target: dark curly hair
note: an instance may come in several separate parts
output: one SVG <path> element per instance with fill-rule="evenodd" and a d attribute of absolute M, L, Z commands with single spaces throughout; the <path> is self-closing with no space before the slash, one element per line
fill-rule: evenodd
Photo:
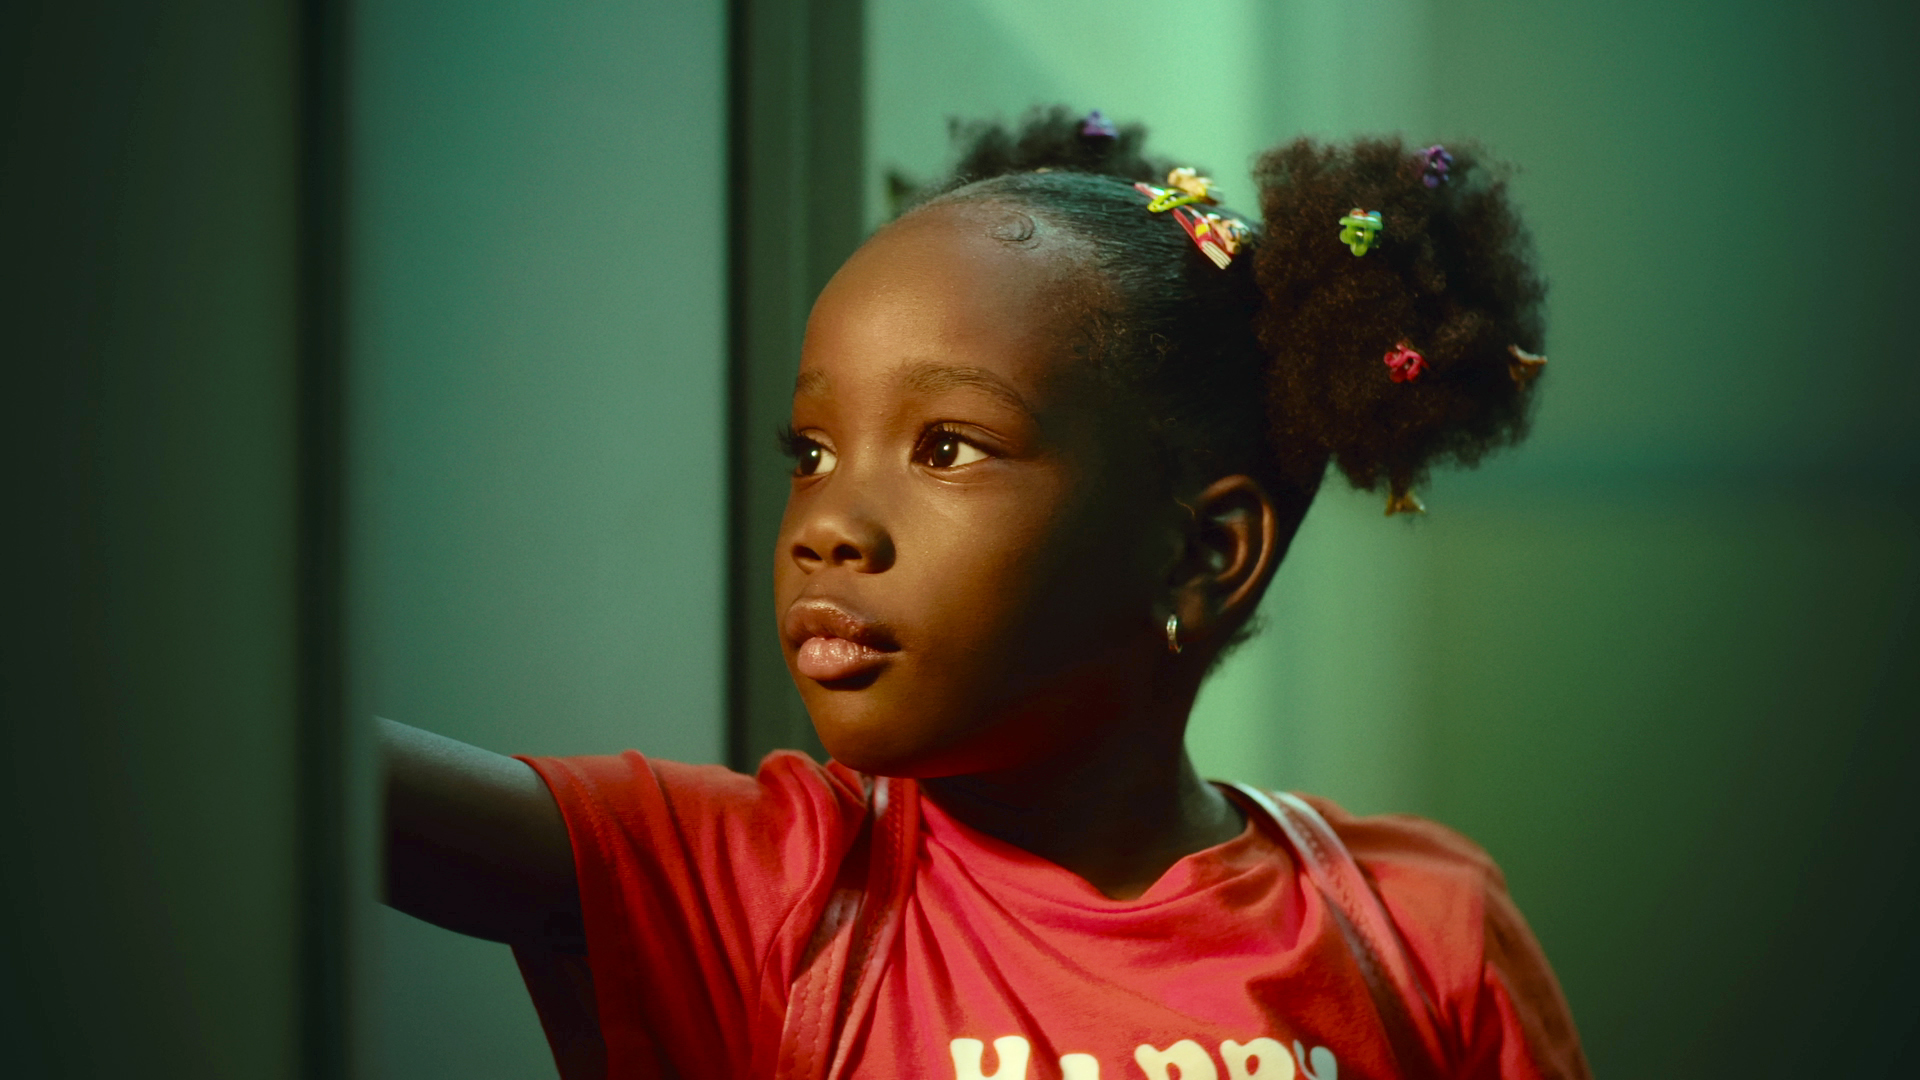
<path fill-rule="evenodd" d="M 1170 163 L 1144 154 L 1145 128 L 1123 125 L 1115 137 L 1084 137 L 1079 115 L 1059 106 L 1033 110 L 1017 128 L 993 123 L 955 124 L 962 155 L 951 177 L 925 191 L 917 205 L 983 199 L 1013 203 L 1089 242 L 1098 279 L 1084 319 L 1088 352 L 1135 403 L 1167 456 L 1184 473 L 1249 472 L 1303 512 L 1331 460 L 1356 488 L 1408 494 L 1436 463 L 1476 464 L 1487 451 L 1524 436 L 1536 369 L 1511 350 L 1542 350 L 1544 284 L 1533 267 L 1529 236 L 1509 200 L 1505 179 L 1471 146 L 1453 144 L 1445 182 L 1427 185 L 1428 157 L 1395 139 L 1362 139 L 1338 146 L 1303 138 L 1263 153 L 1255 170 L 1262 219 L 1253 225 L 1252 254 L 1216 269 L 1168 214 L 1149 214 L 1134 181 L 1164 185 Z M 1385 226 L 1371 251 L 1357 257 L 1339 238 L 1339 219 L 1354 207 L 1380 211 Z M 1423 355 L 1427 367 L 1417 378 L 1397 383 L 1383 358 L 1403 341 Z"/>

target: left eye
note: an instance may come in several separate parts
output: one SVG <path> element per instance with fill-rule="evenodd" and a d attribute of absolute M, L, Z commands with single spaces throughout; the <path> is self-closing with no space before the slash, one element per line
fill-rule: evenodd
<path fill-rule="evenodd" d="M 920 460 L 935 468 L 953 468 L 986 459 L 987 454 L 972 444 L 954 434 L 936 431 L 923 445 Z"/>

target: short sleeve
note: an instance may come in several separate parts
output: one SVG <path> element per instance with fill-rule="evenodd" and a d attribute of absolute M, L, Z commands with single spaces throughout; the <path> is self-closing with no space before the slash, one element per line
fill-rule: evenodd
<path fill-rule="evenodd" d="M 694 766 L 649 759 L 632 751 L 605 757 L 526 758 L 550 789 L 566 822 L 575 857 L 590 978 L 575 978 L 570 994 L 592 998 L 604 1047 L 607 1076 L 746 1076 L 769 1031 L 776 1041 L 789 982 L 864 812 L 865 794 L 856 774 L 788 752 L 770 755 L 754 778 L 716 766 Z M 564 1010 L 533 957 L 520 961 L 563 1069 L 569 1036 L 551 1018 Z"/>
<path fill-rule="evenodd" d="M 1560 1080 L 1588 1080 L 1590 1073 L 1565 997 L 1533 933 L 1501 884 L 1488 892 L 1484 921 L 1483 1013 L 1498 1016 L 1498 1076 L 1538 1076 Z"/>
<path fill-rule="evenodd" d="M 1373 883 L 1428 986 L 1436 992 L 1436 1006 L 1453 1039 L 1459 1076 L 1479 1080 L 1590 1080 L 1590 1073 L 1565 998 L 1540 946 L 1507 891 L 1503 874 L 1486 852 L 1464 836 L 1434 822 L 1401 815 L 1353 817 L 1325 800 L 1314 799 Z"/>

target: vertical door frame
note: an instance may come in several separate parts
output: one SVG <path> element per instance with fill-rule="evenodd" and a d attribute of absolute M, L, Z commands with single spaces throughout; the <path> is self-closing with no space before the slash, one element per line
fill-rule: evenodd
<path fill-rule="evenodd" d="M 296 1030 L 300 1075 L 305 1080 L 343 1080 L 351 1074 L 354 1055 L 349 1003 L 351 948 L 350 914 L 356 889 L 370 882 L 354 856 L 349 794 L 366 785 L 350 785 L 355 748 L 344 699 L 343 456 L 346 87 L 348 10 L 347 0 L 302 0 L 298 7 L 298 386 L 297 715 L 298 927 L 299 1013 Z"/>
<path fill-rule="evenodd" d="M 864 236 L 865 62 L 865 0 L 732 0 L 730 34 L 730 297 L 728 649 L 728 757 L 735 768 L 750 769 L 771 749 L 790 747 L 822 752 L 789 676 L 774 630 L 769 570 L 787 487 L 787 464 L 775 449 L 773 433 L 787 418 L 799 349 L 812 299 Z"/>

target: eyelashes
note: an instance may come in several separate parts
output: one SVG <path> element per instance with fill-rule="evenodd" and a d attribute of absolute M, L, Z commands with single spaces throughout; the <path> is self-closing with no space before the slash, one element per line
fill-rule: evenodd
<path fill-rule="evenodd" d="M 791 474 L 797 477 L 816 476 L 831 472 L 837 464 L 837 456 L 819 441 L 797 432 L 789 425 L 783 425 L 776 433 L 782 452 L 795 463 Z"/>
<path fill-rule="evenodd" d="M 781 423 L 773 433 L 777 449 L 782 455 L 790 460 L 797 462 L 803 453 L 815 444 L 813 440 L 799 434 L 790 423 Z"/>
<path fill-rule="evenodd" d="M 927 431 L 914 451 L 914 459 L 935 468 L 942 469 L 956 468 L 986 459 L 990 455 L 964 433 L 946 425 L 936 425 Z"/>
<path fill-rule="evenodd" d="M 911 452 L 912 460 L 939 470 L 958 468 L 996 456 L 963 430 L 947 424 L 935 424 L 925 430 Z M 837 454 L 817 439 L 799 432 L 789 424 L 782 424 L 774 432 L 777 450 L 794 463 L 794 476 L 811 476 L 831 471 L 837 464 Z"/>

